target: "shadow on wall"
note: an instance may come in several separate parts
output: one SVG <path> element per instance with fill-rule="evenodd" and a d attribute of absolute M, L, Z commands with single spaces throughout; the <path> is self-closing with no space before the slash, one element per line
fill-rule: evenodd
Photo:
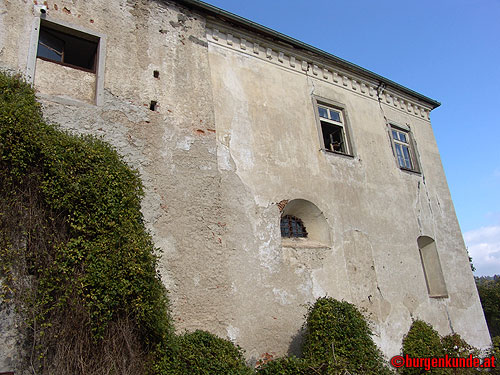
<path fill-rule="evenodd" d="M 304 340 L 305 330 L 300 328 L 294 336 L 293 336 L 289 346 L 288 349 L 287 355 L 290 356 L 295 355 L 293 356 L 300 357 L 302 356 L 302 348 Z"/>

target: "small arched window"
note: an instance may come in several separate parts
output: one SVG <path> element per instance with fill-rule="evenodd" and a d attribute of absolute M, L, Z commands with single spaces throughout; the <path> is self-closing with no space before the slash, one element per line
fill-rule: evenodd
<path fill-rule="evenodd" d="M 289 238 L 307 238 L 307 232 L 302 220 L 294 216 L 290 215 L 285 215 L 281 217 L 280 229 L 281 227 L 281 236 Z"/>

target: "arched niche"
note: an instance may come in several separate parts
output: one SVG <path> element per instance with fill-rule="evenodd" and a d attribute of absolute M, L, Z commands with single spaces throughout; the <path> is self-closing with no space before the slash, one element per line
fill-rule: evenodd
<path fill-rule="evenodd" d="M 300 219 L 305 227 L 307 234 L 307 238 L 300 238 L 300 240 L 307 242 L 315 243 L 327 246 L 331 246 L 330 232 L 328 224 L 323 213 L 316 205 L 309 201 L 302 199 L 294 199 L 287 203 L 282 210 L 280 219 L 286 216 L 290 217 L 291 216 Z"/>
<path fill-rule="evenodd" d="M 436 245 L 435 241 L 431 237 L 425 236 L 420 236 L 417 240 L 424 273 L 427 285 L 429 297 L 440 298 L 448 297 L 448 294 Z"/>

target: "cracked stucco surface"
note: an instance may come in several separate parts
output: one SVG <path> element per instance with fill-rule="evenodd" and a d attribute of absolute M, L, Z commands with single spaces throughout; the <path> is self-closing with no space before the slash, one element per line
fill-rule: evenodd
<path fill-rule="evenodd" d="M 389 106 L 319 80 L 210 43 L 205 37 L 205 18 L 168 1 L 90 1 L 75 3 L 69 0 L 48 1 L 50 17 L 106 35 L 107 43 L 103 106 L 63 101 L 56 91 L 39 89 L 46 118 L 80 134 L 96 134 L 111 143 L 140 174 L 146 190 L 142 208 L 146 223 L 162 253 L 160 262 L 162 278 L 169 292 L 177 331 L 205 329 L 234 341 L 244 348 L 249 359 L 257 359 L 264 353 L 297 353 L 306 305 L 325 295 L 353 302 L 367 311 L 381 348 L 388 357 L 399 352 L 402 337 L 416 316 L 433 324 L 442 335 L 454 330 L 475 346 L 486 347 L 490 342 L 430 123 Z M 311 202 L 323 212 L 330 234 L 331 246 L 282 244 L 280 235 L 278 202 L 300 198 Z M 6 11 L 0 13 L 0 68 L 24 72 L 26 68 L 30 28 L 35 16 L 31 2 L 0 2 Z M 321 153 L 311 94 L 343 104 L 349 119 L 355 158 Z M 407 173 L 397 169 L 387 132 L 387 120 L 410 125 L 418 145 L 422 175 Z M 435 238 L 450 298 L 429 299 L 416 241 L 421 234 Z M 148 110 L 151 100 L 159 102 L 157 111 Z M 0 370 L 10 371 L 5 360 L 0 359 Z M 159 79 L 153 77 L 153 69 L 160 72 Z"/>

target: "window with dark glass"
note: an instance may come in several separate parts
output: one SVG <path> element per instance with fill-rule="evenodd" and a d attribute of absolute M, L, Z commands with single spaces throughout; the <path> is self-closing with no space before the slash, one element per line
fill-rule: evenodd
<path fill-rule="evenodd" d="M 307 232 L 302 220 L 294 216 L 286 215 L 281 218 L 280 228 L 281 226 L 281 236 L 289 238 L 307 238 Z"/>
<path fill-rule="evenodd" d="M 350 154 L 349 146 L 346 137 L 346 130 L 342 112 L 343 111 L 320 104 L 317 108 L 321 127 L 324 149 L 328 151 L 345 154 Z"/>
<path fill-rule="evenodd" d="M 37 57 L 46 60 L 81 69 L 88 71 L 95 72 L 97 51 L 98 45 L 98 40 L 90 38 L 88 39 L 82 37 L 71 35 L 61 31 L 53 29 L 42 24 L 40 29 L 37 53 Z"/>

